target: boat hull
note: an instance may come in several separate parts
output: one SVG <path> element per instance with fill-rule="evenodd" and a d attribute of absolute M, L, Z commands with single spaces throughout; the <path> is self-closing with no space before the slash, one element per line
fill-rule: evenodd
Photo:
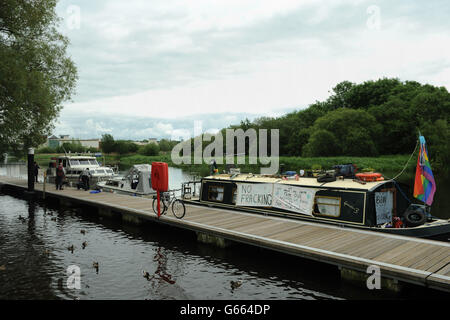
<path fill-rule="evenodd" d="M 70 186 L 72 187 L 76 187 L 76 186 L 79 181 L 79 175 L 73 176 L 70 175 L 66 175 L 64 179 L 64 183 L 66 183 Z M 98 182 L 102 181 L 110 177 L 100 177 L 92 176 L 94 177 L 90 177 L 89 181 L 91 188 L 95 186 Z M 47 182 L 51 184 L 56 184 L 56 177 L 54 176 L 50 176 L 48 177 L 47 178 Z"/>
<path fill-rule="evenodd" d="M 96 184 L 98 185 L 96 186 L 104 192 L 109 192 L 113 193 L 126 195 L 131 196 L 137 196 L 151 199 L 155 194 L 156 196 L 156 192 L 148 193 L 145 194 L 141 193 L 131 190 L 124 190 L 118 187 L 106 186 L 105 186 L 101 184 Z"/>
<path fill-rule="evenodd" d="M 372 227 L 361 225 L 354 225 L 340 221 L 338 222 L 326 220 L 322 220 L 309 216 L 297 214 L 293 214 L 286 212 L 266 210 L 263 212 L 255 210 L 255 208 L 247 207 L 225 206 L 220 204 L 210 203 L 206 203 L 196 199 L 188 200 L 185 199 L 184 202 L 188 204 L 211 207 L 222 208 L 233 211 L 238 211 L 256 214 L 274 216 L 290 219 L 294 219 L 322 224 L 332 225 L 346 228 L 350 228 L 368 231 L 389 233 L 394 235 L 418 237 L 423 238 L 429 238 L 438 236 L 443 238 L 446 234 L 450 236 L 450 222 L 446 220 L 439 220 L 433 223 L 425 224 L 417 227 L 403 228 L 386 228 Z"/>

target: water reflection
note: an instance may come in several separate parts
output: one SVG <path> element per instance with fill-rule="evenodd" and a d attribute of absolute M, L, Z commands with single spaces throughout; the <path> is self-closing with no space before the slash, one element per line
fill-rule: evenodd
<path fill-rule="evenodd" d="M 0 265 L 5 265 L 5 270 L 0 273 L 0 282 L 2 284 L 2 294 L 5 298 L 32 299 L 38 297 L 44 299 L 54 299 L 56 297 L 52 289 L 52 278 L 49 274 L 55 267 L 46 250 L 45 242 L 41 235 L 36 228 L 35 214 L 37 205 L 34 201 L 19 203 L 18 210 L 12 214 L 8 215 L 1 214 L 0 227 L 0 235 L 1 239 L 0 252 Z M 18 204 L 12 198 L 7 201 L 2 201 L 4 210 L 12 210 Z M 23 217 L 25 211 L 28 215 L 27 218 Z"/>
<path fill-rule="evenodd" d="M 167 270 L 167 258 L 163 253 L 163 249 L 162 247 L 158 247 L 156 251 L 156 253 L 153 259 L 153 261 L 157 262 L 157 266 L 156 271 L 155 271 L 153 276 L 149 276 L 145 275 L 145 278 L 149 281 L 157 280 L 155 281 L 157 282 L 164 281 L 170 284 L 174 284 L 176 281 L 172 279 L 172 275 L 168 274 L 166 268 Z"/>
<path fill-rule="evenodd" d="M 276 297 L 280 298 L 302 298 L 298 293 L 303 284 L 295 279 L 297 272 L 291 273 L 289 280 L 274 277 L 273 273 L 267 278 L 264 272 L 265 267 L 273 268 L 273 262 L 268 262 L 266 257 L 262 256 L 262 261 L 255 255 L 239 248 L 230 252 L 197 243 L 192 233 L 152 224 L 138 227 L 111 220 L 102 220 L 88 212 L 48 207 L 40 203 L 31 202 L 0 194 L 3 205 L 0 209 L 0 266 L 5 265 L 5 270 L 0 271 L 0 299 L 246 299 Z M 67 268 L 74 265 L 79 267 L 81 275 L 81 289 L 77 290 L 67 288 Z M 242 281 L 243 285 L 233 291 L 229 290 L 231 281 Z M 335 296 L 317 292 L 316 296 L 323 295 L 330 299 Z M 144 269 L 150 274 L 147 280 L 141 273 Z M 25 216 L 25 224 L 18 219 L 19 215 Z M 100 268 L 93 267 L 93 262 L 98 262 Z M 83 250 L 84 242 L 88 244 Z M 73 250 L 67 249 L 73 245 Z"/>

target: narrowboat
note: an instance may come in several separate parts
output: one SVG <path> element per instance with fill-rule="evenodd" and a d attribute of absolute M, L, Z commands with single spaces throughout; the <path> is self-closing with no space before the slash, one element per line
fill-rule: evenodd
<path fill-rule="evenodd" d="M 182 195 L 185 202 L 200 205 L 205 205 L 268 215 L 273 215 L 341 226 L 390 233 L 400 235 L 423 237 L 430 237 L 450 233 L 450 220 L 438 219 L 431 216 L 429 208 L 423 205 L 413 203 L 406 195 L 406 186 L 401 186 L 396 180 L 386 180 L 378 173 L 362 174 L 347 178 L 343 176 L 325 175 L 320 177 L 293 175 L 265 175 L 233 173 L 223 173 L 207 176 L 196 182 L 201 184 L 199 195 L 192 194 L 190 185 L 185 183 L 182 187 Z"/>

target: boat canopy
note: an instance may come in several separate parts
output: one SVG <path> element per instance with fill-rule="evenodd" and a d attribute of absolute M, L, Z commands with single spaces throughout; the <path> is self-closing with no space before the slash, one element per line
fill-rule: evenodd
<path fill-rule="evenodd" d="M 135 164 L 137 165 L 133 165 L 130 169 L 129 172 L 138 171 L 146 171 L 151 172 L 151 165 L 147 164 Z"/>
<path fill-rule="evenodd" d="M 147 164 L 137 164 L 132 166 L 124 177 L 124 179 L 129 181 L 132 189 L 144 194 L 152 192 L 151 185 L 151 165 Z"/>

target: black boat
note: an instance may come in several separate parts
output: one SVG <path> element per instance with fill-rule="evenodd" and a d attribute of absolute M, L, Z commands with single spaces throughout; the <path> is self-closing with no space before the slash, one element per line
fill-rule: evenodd
<path fill-rule="evenodd" d="M 310 177 L 295 175 L 261 175 L 233 173 L 209 175 L 196 182 L 190 182 L 183 184 L 182 195 L 185 202 L 198 205 L 204 205 L 269 215 L 275 215 L 304 220 L 362 229 L 408 236 L 429 237 L 450 233 L 450 220 L 438 219 L 430 215 L 429 207 L 413 203 L 406 195 L 404 187 L 394 180 L 384 180 L 381 174 L 369 173 L 350 178 L 338 177 L 332 174 L 319 177 Z M 198 197 L 192 192 L 192 183 L 201 183 L 200 190 Z"/>

